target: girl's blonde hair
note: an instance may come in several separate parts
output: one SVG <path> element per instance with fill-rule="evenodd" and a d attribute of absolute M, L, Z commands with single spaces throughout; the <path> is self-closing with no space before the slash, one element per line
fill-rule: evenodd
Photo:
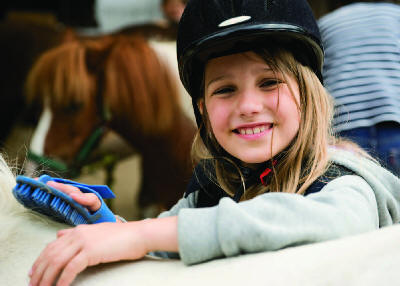
<path fill-rule="evenodd" d="M 349 146 L 359 152 L 363 153 L 357 145 L 336 139 L 333 135 L 331 127 L 333 116 L 333 100 L 311 69 L 299 63 L 289 51 L 281 48 L 252 50 L 268 64 L 275 74 L 280 74 L 288 84 L 288 77 L 292 77 L 297 81 L 300 95 L 300 102 L 298 106 L 301 120 L 298 133 L 291 143 L 279 156 L 279 161 L 273 168 L 273 176 L 268 185 L 256 184 L 246 189 L 240 169 L 236 164 L 237 160 L 223 150 L 216 140 L 212 132 L 205 107 L 203 114 L 203 123 L 196 136 L 192 148 L 192 157 L 196 163 L 203 159 L 213 159 L 206 161 L 214 163 L 216 177 L 209 174 L 228 194 L 233 195 L 234 191 L 242 185 L 245 190 L 242 200 L 249 199 L 266 192 L 282 192 L 303 194 L 312 183 L 329 168 L 328 145 Z M 293 87 L 289 86 L 294 101 Z"/>

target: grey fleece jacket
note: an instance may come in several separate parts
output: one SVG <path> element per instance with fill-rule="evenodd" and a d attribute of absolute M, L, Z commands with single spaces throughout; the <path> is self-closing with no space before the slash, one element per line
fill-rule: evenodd
<path fill-rule="evenodd" d="M 347 175 L 334 179 L 323 187 L 320 192 L 314 193 L 307 196 L 285 193 L 267 193 L 250 200 L 238 203 L 229 198 L 222 198 L 217 206 L 206 208 L 195 208 L 197 192 L 192 193 L 187 197 L 180 200 L 169 211 L 161 213 L 159 217 L 178 215 L 178 233 L 179 255 L 185 264 L 194 264 L 216 258 L 234 256 L 239 254 L 278 250 L 285 247 L 323 241 L 368 231 L 400 222 L 400 179 L 370 160 L 343 149 L 330 148 L 330 160 L 353 171 L 358 175 Z"/>

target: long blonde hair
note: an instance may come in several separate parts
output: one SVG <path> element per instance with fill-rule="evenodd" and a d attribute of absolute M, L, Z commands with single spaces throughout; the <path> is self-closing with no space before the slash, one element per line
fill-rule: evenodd
<path fill-rule="evenodd" d="M 312 183 L 329 168 L 328 145 L 348 145 L 342 140 L 337 139 L 333 136 L 331 125 L 333 114 L 333 102 L 332 98 L 325 89 L 315 74 L 310 68 L 299 63 L 289 51 L 282 49 L 277 48 L 268 50 L 262 49 L 253 51 L 265 61 L 276 74 L 281 74 L 287 83 L 287 77 L 293 77 L 298 83 L 300 98 L 299 111 L 301 116 L 298 134 L 291 143 L 279 156 L 279 163 L 273 167 L 273 177 L 267 186 L 258 184 L 245 188 L 243 177 L 235 163 L 235 159 L 224 151 L 215 138 L 212 132 L 206 110 L 203 114 L 203 124 L 195 138 L 192 148 L 192 156 L 195 162 L 205 159 L 213 159 L 216 175 L 215 180 L 228 194 L 233 195 L 235 188 L 242 184 L 245 191 L 242 200 L 249 199 L 266 192 L 282 192 L 303 194 Z M 233 168 L 226 168 L 227 162 L 236 166 Z M 294 101 L 293 87 L 289 86 Z M 351 148 L 359 149 L 356 145 Z M 202 141 L 206 135 L 206 142 Z"/>

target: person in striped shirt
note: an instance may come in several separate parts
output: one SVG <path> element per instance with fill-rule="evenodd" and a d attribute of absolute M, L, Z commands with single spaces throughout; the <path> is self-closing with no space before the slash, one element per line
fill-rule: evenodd
<path fill-rule="evenodd" d="M 400 174 L 400 8 L 399 1 L 374 1 L 368 2 L 341 1 L 344 5 L 320 18 L 318 22 L 325 51 L 325 60 L 323 74 L 325 86 L 334 98 L 336 110 L 334 121 L 334 129 L 341 136 L 349 138 L 356 142 L 373 155 L 381 160 L 383 164 L 398 175 Z"/>

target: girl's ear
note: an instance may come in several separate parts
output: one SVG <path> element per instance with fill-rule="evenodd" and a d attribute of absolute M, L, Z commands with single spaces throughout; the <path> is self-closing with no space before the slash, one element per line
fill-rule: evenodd
<path fill-rule="evenodd" d="M 199 99 L 197 105 L 198 105 L 198 109 L 199 109 L 201 115 L 203 115 L 204 101 L 203 99 Z"/>

